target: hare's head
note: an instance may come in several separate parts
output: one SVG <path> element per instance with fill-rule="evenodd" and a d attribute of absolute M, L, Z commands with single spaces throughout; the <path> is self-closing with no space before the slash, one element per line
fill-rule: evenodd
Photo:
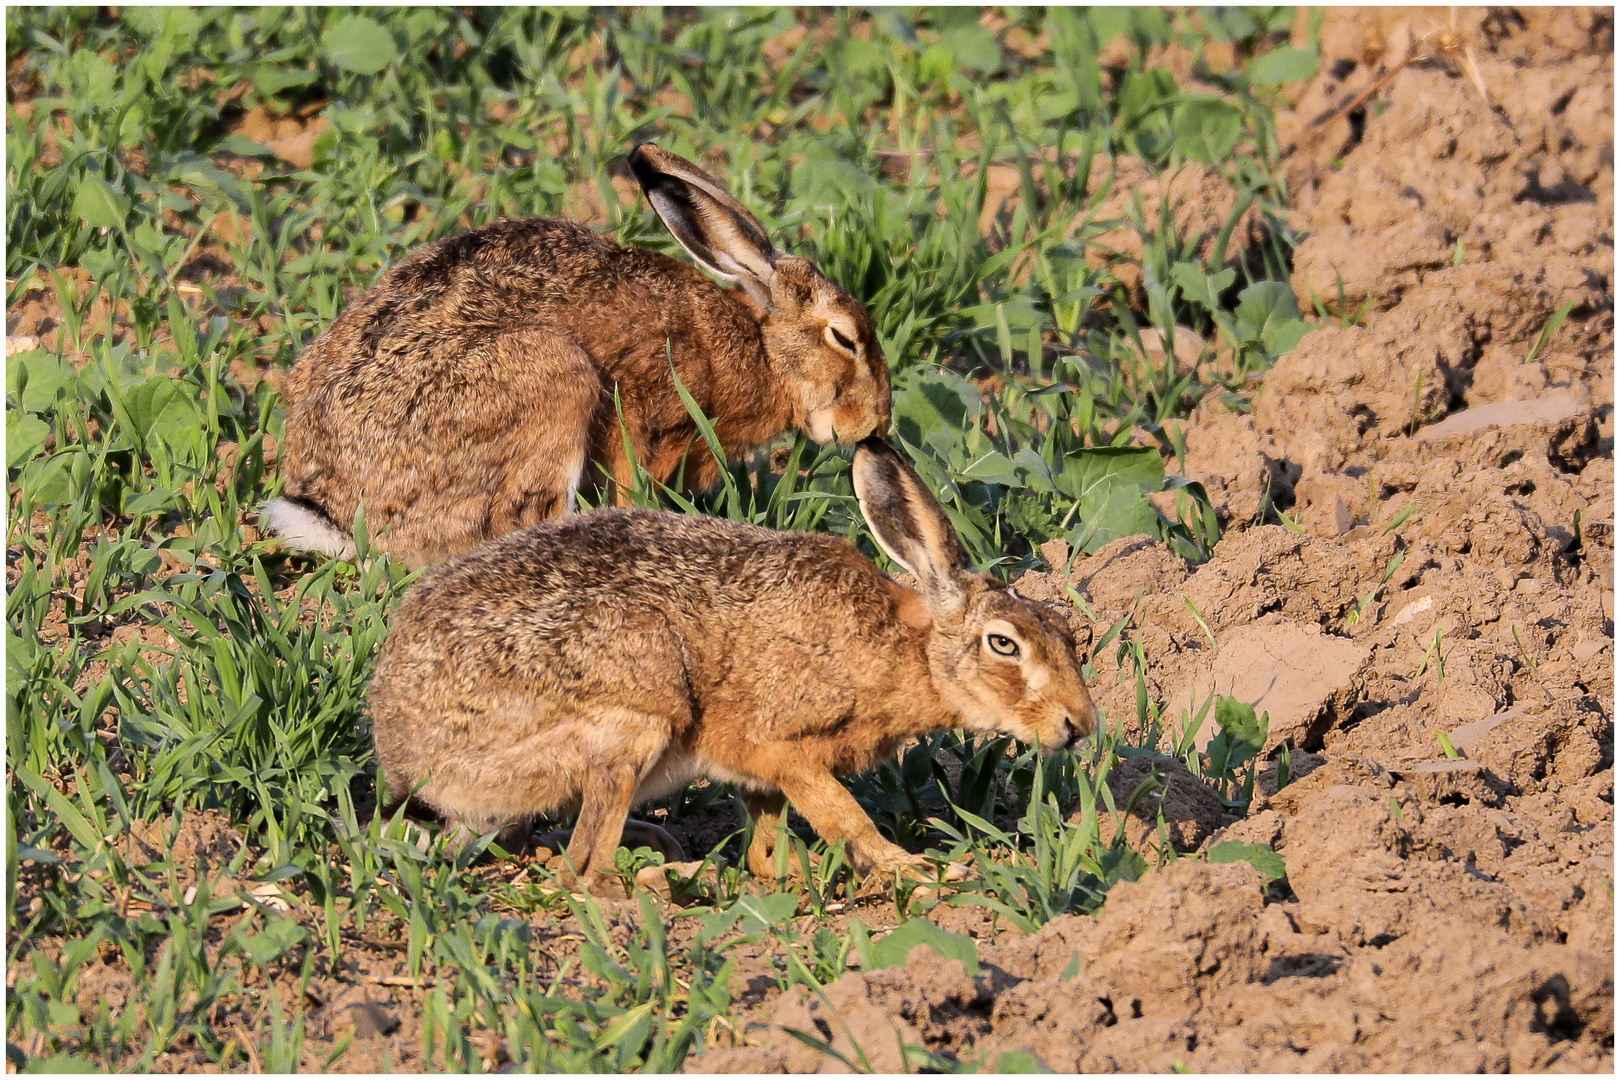
<path fill-rule="evenodd" d="M 795 425 L 818 441 L 850 443 L 886 431 L 890 420 L 890 383 L 887 363 L 865 307 L 826 278 L 811 261 L 777 251 L 759 222 L 713 178 L 684 159 L 649 143 L 636 146 L 628 162 L 656 212 L 675 238 L 700 265 L 721 278 L 738 283 L 759 318 L 766 351 L 787 387 Z"/>
<path fill-rule="evenodd" d="M 964 727 L 979 731 L 1001 731 L 1051 750 L 1066 748 L 1096 730 L 1096 714 L 1081 674 L 1073 637 L 1064 621 L 1040 603 L 1021 597 L 1011 588 L 969 568 L 963 550 L 941 506 L 897 452 L 881 439 L 867 438 L 856 450 L 853 479 L 862 512 L 883 550 L 914 575 L 932 620 L 928 653 L 934 687 L 946 701 L 960 710 Z"/>

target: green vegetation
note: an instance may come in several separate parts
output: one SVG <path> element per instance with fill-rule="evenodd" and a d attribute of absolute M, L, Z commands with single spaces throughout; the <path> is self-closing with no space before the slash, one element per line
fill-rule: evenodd
<path fill-rule="evenodd" d="M 972 557 L 1001 575 L 1044 566 L 1037 549 L 1056 537 L 1083 551 L 1144 531 L 1202 559 L 1220 537 L 1202 490 L 1168 471 L 1181 452 L 1175 421 L 1209 393 L 1242 408 L 1244 385 L 1307 331 L 1290 294 L 1269 108 L 1279 85 L 1313 73 L 1314 53 L 1287 47 L 1291 9 L 1207 9 L 1190 18 L 1153 9 L 833 12 L 804 34 L 791 10 L 613 11 L 78 8 L 7 10 L 7 306 L 19 350 L 7 360 L 7 795 L 8 1055 L 23 1068 L 353 1068 L 350 1037 L 316 1037 L 307 1010 L 362 942 L 381 942 L 403 962 L 419 1068 L 489 1068 L 491 1045 L 526 1069 L 667 1069 L 732 1028 L 731 950 L 769 939 L 781 984 L 817 985 L 899 948 L 791 918 L 855 904 L 839 852 L 791 836 L 782 881 L 748 892 L 735 836 L 719 845 L 716 884 L 694 882 L 670 928 L 645 894 L 633 934 L 611 933 L 600 908 L 515 879 L 510 864 L 424 855 L 373 808 L 364 694 L 389 611 L 411 578 L 385 559 L 317 563 L 287 556 L 252 532 L 257 507 L 278 490 L 279 375 L 380 269 L 418 244 L 503 215 L 572 214 L 630 242 L 676 251 L 645 202 L 616 191 L 615 168 L 633 139 L 652 138 L 715 169 L 782 240 L 867 303 L 896 372 L 896 435 L 947 507 Z M 1007 743 L 938 735 L 850 786 L 896 840 L 972 864 L 977 879 L 946 887 L 944 902 L 982 904 L 1019 926 L 1097 907 L 1110 884 L 1148 868 L 1137 853 L 1097 841 L 1098 816 L 1118 812 L 1104 778 L 1127 741 L 1116 719 L 1083 754 L 1044 761 Z M 846 535 L 874 552 L 851 499 L 847 459 L 796 437 L 728 470 L 725 485 L 692 505 L 643 483 L 642 498 L 689 510 Z M 1160 177 L 1207 166 L 1231 184 L 1233 206 L 1215 229 L 1184 231 L 1169 200 L 1119 199 L 1096 162 L 1126 154 Z M 1234 800 L 1253 792 L 1252 742 L 1224 722 L 1233 753 L 1200 767 Z M 1144 689 L 1140 640 L 1122 622 L 1100 636 L 1136 664 L 1140 743 L 1156 745 L 1163 722 Z M 223 823 L 227 851 L 179 841 L 200 820 Z M 670 817 L 703 813 L 719 792 L 708 787 L 672 798 Z M 1177 326 L 1199 337 L 1198 364 L 1171 356 Z M 1244 215 L 1269 225 L 1262 241 L 1237 251 Z M 902 887 L 901 917 L 935 902 Z M 572 945 L 535 931 L 566 922 Z"/>

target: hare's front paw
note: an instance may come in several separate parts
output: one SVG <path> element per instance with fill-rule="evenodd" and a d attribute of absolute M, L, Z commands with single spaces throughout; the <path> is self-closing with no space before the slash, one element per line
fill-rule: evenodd
<path fill-rule="evenodd" d="M 969 869 L 965 864 L 954 862 L 941 865 L 920 855 L 912 855 L 897 848 L 880 860 L 876 860 L 866 879 L 869 886 L 881 889 L 894 885 L 896 873 L 913 881 L 934 884 L 963 881 L 971 875 Z M 936 898 L 938 889 L 920 889 L 915 894 L 919 899 Z"/>
<path fill-rule="evenodd" d="M 897 871 L 905 872 L 909 876 L 933 876 L 930 872 L 932 864 L 922 856 L 909 853 L 896 846 L 891 845 L 863 859 L 867 875 L 889 878 Z"/>

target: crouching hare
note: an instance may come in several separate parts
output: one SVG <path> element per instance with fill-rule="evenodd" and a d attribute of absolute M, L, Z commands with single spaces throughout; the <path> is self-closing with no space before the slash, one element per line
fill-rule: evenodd
<path fill-rule="evenodd" d="M 895 449 L 870 437 L 856 448 L 853 479 L 861 510 L 882 548 L 917 578 L 917 592 L 895 583 L 840 537 L 781 532 L 705 517 L 621 508 L 572 516 L 508 535 L 424 575 L 399 607 L 369 694 L 380 781 L 396 803 L 409 793 L 441 816 L 457 845 L 540 814 L 580 814 L 566 855 L 591 888 L 611 873 L 629 809 L 702 777 L 738 785 L 756 825 L 746 861 L 754 875 L 769 875 L 776 825 L 788 800 L 828 841 L 847 840 L 857 868 L 880 872 L 924 863 L 884 838 L 836 776 L 866 770 L 909 738 L 944 729 L 1003 732 L 1057 751 L 1094 732 L 1095 717 L 1070 632 L 1060 616 L 970 567 L 942 508 Z"/>
<path fill-rule="evenodd" d="M 671 367 L 709 418 L 727 455 L 743 455 L 795 426 L 821 442 L 851 442 L 886 431 L 891 413 L 888 366 L 864 306 L 830 282 L 810 261 L 776 251 L 760 223 L 710 176 L 677 155 L 644 143 L 630 153 L 629 165 L 665 226 L 702 267 L 741 288 L 724 288 L 683 262 L 643 249 L 622 247 L 572 221 L 544 218 L 501 221 L 428 245 L 391 268 L 308 347 L 287 377 L 282 467 L 285 494 L 264 507 L 263 523 L 293 546 L 348 558 L 354 552 L 350 526 L 360 505 L 378 546 L 413 567 L 443 561 L 508 532 L 568 513 L 582 484 L 609 479 L 621 493 L 633 480 L 619 410 L 635 457 L 660 482 L 670 483 L 697 431 L 671 377 Z M 719 478 L 712 454 L 693 453 L 684 474 L 689 488 L 701 490 Z"/>

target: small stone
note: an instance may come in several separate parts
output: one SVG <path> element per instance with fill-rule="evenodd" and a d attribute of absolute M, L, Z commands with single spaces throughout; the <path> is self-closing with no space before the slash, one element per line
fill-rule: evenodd
<path fill-rule="evenodd" d="M 1590 406 L 1568 392 L 1545 395 L 1530 401 L 1505 401 L 1477 406 L 1454 413 L 1439 422 L 1420 429 L 1414 437 L 1420 441 L 1435 441 L 1461 436 L 1471 436 L 1493 427 L 1502 428 L 1525 425 L 1550 426 L 1577 419 L 1590 411 Z"/>
<path fill-rule="evenodd" d="M 1391 619 L 1391 624 L 1397 626 L 1406 624 L 1414 621 L 1417 615 L 1432 609 L 1434 605 L 1433 595 L 1425 595 L 1407 604 Z"/>
<path fill-rule="evenodd" d="M 1448 735 L 1448 739 L 1456 749 L 1465 751 L 1472 747 L 1492 731 L 1504 723 L 1525 715 L 1526 707 L 1521 705 L 1482 719 L 1465 724 L 1451 731 Z"/>
<path fill-rule="evenodd" d="M 1608 640 L 1601 639 L 1583 639 L 1573 648 L 1573 657 L 1578 662 L 1583 662 L 1596 656 L 1608 646 Z"/>
<path fill-rule="evenodd" d="M 1349 507 L 1339 495 L 1335 494 L 1332 500 L 1331 507 L 1332 524 L 1336 535 L 1342 536 L 1350 531 L 1354 526 L 1354 516 Z"/>

